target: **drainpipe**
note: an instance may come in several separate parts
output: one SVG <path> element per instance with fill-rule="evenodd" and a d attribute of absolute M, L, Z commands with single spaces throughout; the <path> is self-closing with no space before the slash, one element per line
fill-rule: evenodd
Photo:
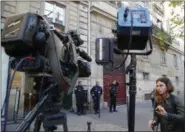
<path fill-rule="evenodd" d="M 91 28 L 90 30 L 91 26 L 90 28 L 91 22 L 90 18 L 91 8 L 91 1 L 89 1 L 88 4 L 88 40 L 87 47 L 88 55 L 91 56 L 91 46 L 90 43 L 91 45 L 90 36 L 91 38 L 90 34 L 91 36 L 90 32 Z M 91 100 L 90 95 L 91 81 L 91 77 L 89 77 L 88 80 L 88 86 L 89 84 L 88 93 L 88 99 L 90 103 Z M 90 66 L 92 63 L 91 61 Z"/>

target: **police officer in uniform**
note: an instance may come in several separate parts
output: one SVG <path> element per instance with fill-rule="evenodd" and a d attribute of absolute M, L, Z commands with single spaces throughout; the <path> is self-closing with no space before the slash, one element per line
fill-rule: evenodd
<path fill-rule="evenodd" d="M 118 82 L 114 80 L 112 84 L 111 84 L 109 88 L 110 98 L 110 104 L 109 111 L 112 112 L 116 112 L 117 111 L 116 108 L 116 92 L 119 85 L 119 83 Z"/>
<path fill-rule="evenodd" d="M 77 113 L 79 115 L 84 114 L 84 100 L 85 96 L 84 89 L 81 83 L 81 81 L 79 81 L 77 86 L 75 88 L 75 92 L 74 90 L 76 98 Z"/>
<path fill-rule="evenodd" d="M 93 100 L 95 114 L 99 113 L 99 108 L 100 110 L 99 106 L 100 108 L 100 100 L 102 93 L 102 88 L 103 87 L 99 86 L 99 82 L 97 80 L 95 87 L 94 85 L 90 92 Z"/>

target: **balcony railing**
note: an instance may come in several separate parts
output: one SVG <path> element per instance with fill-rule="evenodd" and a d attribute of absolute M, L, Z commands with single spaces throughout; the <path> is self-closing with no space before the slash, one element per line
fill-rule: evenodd
<path fill-rule="evenodd" d="M 162 10 L 164 10 L 164 7 L 162 3 L 160 2 L 155 2 L 154 4 L 159 8 Z"/>
<path fill-rule="evenodd" d="M 160 5 L 160 2 L 155 2 L 153 6 L 153 11 L 163 17 L 164 15 L 164 9 L 163 5 Z"/>
<path fill-rule="evenodd" d="M 157 37 L 157 38 L 158 39 L 154 38 L 154 43 L 158 45 L 162 50 L 167 50 L 170 44 L 171 46 L 172 44 L 172 39 L 171 35 L 170 35 L 162 29 L 157 26 L 153 24 L 152 25 L 152 34 Z"/>
<path fill-rule="evenodd" d="M 163 35 L 165 39 L 165 42 L 167 42 L 171 44 L 172 43 L 172 39 L 171 35 L 170 35 L 162 29 L 160 29 L 157 25 L 153 24 L 152 25 L 152 32 L 155 36 L 160 37 L 159 35 Z"/>

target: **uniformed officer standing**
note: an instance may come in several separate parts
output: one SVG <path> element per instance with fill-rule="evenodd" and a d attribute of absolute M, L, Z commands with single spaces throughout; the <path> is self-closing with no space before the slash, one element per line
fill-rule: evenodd
<path fill-rule="evenodd" d="M 102 88 L 103 87 L 99 86 L 99 82 L 97 80 L 95 87 L 94 85 L 90 92 L 93 100 L 95 114 L 99 113 L 99 108 L 100 110 L 99 106 L 100 108 L 100 100 L 102 93 Z"/>
<path fill-rule="evenodd" d="M 110 98 L 110 105 L 109 110 L 111 113 L 113 109 L 114 112 L 118 111 L 116 109 L 116 95 L 117 91 L 116 93 L 117 89 L 118 85 L 119 87 L 119 83 L 118 82 L 114 80 L 112 84 L 111 84 L 109 88 Z"/>
<path fill-rule="evenodd" d="M 85 96 L 84 89 L 81 83 L 81 81 L 79 81 L 78 84 L 75 89 L 76 102 L 77 110 L 77 114 L 79 115 L 84 114 L 84 100 Z"/>

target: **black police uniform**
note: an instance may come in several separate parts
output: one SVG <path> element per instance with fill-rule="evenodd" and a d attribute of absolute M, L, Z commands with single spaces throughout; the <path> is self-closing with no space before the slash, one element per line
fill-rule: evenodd
<path fill-rule="evenodd" d="M 76 100 L 77 112 L 79 115 L 82 114 L 84 114 L 84 101 L 85 95 L 83 86 L 79 85 L 77 85 L 75 89 Z"/>
<path fill-rule="evenodd" d="M 113 108 L 113 111 L 116 111 L 116 91 L 119 84 L 117 83 L 115 84 L 111 84 L 109 88 L 110 96 L 110 105 L 109 110 L 111 113 Z"/>
<path fill-rule="evenodd" d="M 100 102 L 100 98 L 102 94 L 102 87 L 96 85 L 95 87 L 94 85 L 90 92 L 93 100 L 95 114 L 97 114 L 99 112 Z"/>

